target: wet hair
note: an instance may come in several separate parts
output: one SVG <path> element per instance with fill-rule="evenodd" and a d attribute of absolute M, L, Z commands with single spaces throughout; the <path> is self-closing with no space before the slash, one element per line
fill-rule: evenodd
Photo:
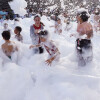
<path fill-rule="evenodd" d="M 85 11 L 81 12 L 80 14 L 78 14 L 82 20 L 84 22 L 88 21 L 89 17 L 87 12 Z"/>
<path fill-rule="evenodd" d="M 3 31 L 2 36 L 5 40 L 9 40 L 11 36 L 10 31 Z"/>
<path fill-rule="evenodd" d="M 19 26 L 15 27 L 15 29 L 17 29 L 20 33 L 22 30 L 23 29 Z"/>
<path fill-rule="evenodd" d="M 40 37 L 44 37 L 48 36 L 48 31 L 46 30 L 42 31 L 40 31 L 39 34 Z"/>

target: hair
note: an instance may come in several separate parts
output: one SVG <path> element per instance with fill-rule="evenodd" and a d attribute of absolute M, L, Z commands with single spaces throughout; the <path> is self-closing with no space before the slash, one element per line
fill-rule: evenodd
<path fill-rule="evenodd" d="M 43 26 L 45 26 L 43 22 L 41 22 L 39 23 Z"/>
<path fill-rule="evenodd" d="M 95 12 L 95 15 L 99 15 L 99 12 Z"/>
<path fill-rule="evenodd" d="M 47 30 L 43 30 L 45 31 L 41 31 L 39 34 L 40 38 L 42 36 L 45 37 L 49 35 L 47 34 L 49 34 Z"/>
<path fill-rule="evenodd" d="M 88 21 L 89 17 L 87 12 L 85 11 L 84 11 L 79 14 L 79 15 L 83 22 L 84 22 Z"/>
<path fill-rule="evenodd" d="M 9 40 L 11 36 L 10 31 L 3 31 L 2 36 L 5 40 Z"/>
<path fill-rule="evenodd" d="M 22 30 L 23 29 L 19 26 L 15 27 L 15 29 L 17 29 L 20 33 Z"/>
<path fill-rule="evenodd" d="M 6 8 L 2 8 L 2 10 L 6 10 Z"/>
<path fill-rule="evenodd" d="M 8 16 L 6 16 L 6 20 L 9 20 L 11 18 Z"/>
<path fill-rule="evenodd" d="M 39 15 L 36 15 L 35 14 L 34 19 L 38 17 L 40 18 L 40 16 Z"/>
<path fill-rule="evenodd" d="M 62 20 L 59 18 L 57 18 L 57 21 Z"/>
<path fill-rule="evenodd" d="M 20 21 L 18 19 L 14 19 L 14 21 Z"/>

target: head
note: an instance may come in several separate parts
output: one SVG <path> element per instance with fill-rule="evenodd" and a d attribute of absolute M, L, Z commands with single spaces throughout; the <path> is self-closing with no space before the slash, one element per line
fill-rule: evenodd
<path fill-rule="evenodd" d="M 77 14 L 77 21 L 80 22 L 87 22 L 89 18 L 89 16 L 87 12 L 85 11 L 83 11 Z"/>
<path fill-rule="evenodd" d="M 11 18 L 8 16 L 6 16 L 6 20 L 9 20 Z"/>
<path fill-rule="evenodd" d="M 39 17 L 41 16 L 37 15 L 34 17 L 35 24 L 39 25 L 40 23 L 41 18 Z"/>
<path fill-rule="evenodd" d="M 11 36 L 10 32 L 8 31 L 3 31 L 2 36 L 5 41 L 9 41 Z"/>
<path fill-rule="evenodd" d="M 99 11 L 95 11 L 95 15 L 99 15 Z"/>
<path fill-rule="evenodd" d="M 6 12 L 6 9 L 4 8 L 1 9 L 3 10 L 1 11 Z"/>
<path fill-rule="evenodd" d="M 67 21 L 67 25 L 71 24 L 70 23 L 70 21 Z"/>
<path fill-rule="evenodd" d="M 22 29 L 20 26 L 16 26 L 18 27 L 15 27 L 14 33 L 17 35 L 21 33 Z"/>
<path fill-rule="evenodd" d="M 8 24 L 6 23 L 4 23 L 4 29 L 7 29 L 8 28 Z"/>
<path fill-rule="evenodd" d="M 19 22 L 19 19 L 14 19 L 15 22 Z"/>
<path fill-rule="evenodd" d="M 61 24 L 61 19 L 59 18 L 57 18 L 57 23 L 60 24 Z"/>
<path fill-rule="evenodd" d="M 43 32 L 42 30 L 39 34 L 41 43 L 42 42 L 46 42 L 48 38 L 48 32 L 49 31 L 45 30 Z"/>

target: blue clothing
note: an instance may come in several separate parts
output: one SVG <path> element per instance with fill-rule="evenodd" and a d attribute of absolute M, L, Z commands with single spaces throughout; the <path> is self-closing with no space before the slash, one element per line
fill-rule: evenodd
<path fill-rule="evenodd" d="M 5 20 L 6 19 L 6 15 L 8 15 L 8 12 L 6 12 L 0 11 L 0 15 L 3 17 L 1 18 Z"/>

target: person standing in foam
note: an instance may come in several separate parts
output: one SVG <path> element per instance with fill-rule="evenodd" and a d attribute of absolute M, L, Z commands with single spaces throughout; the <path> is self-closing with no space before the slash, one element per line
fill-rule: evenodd
<path fill-rule="evenodd" d="M 15 27 L 14 32 L 16 35 L 15 34 L 15 39 L 17 39 L 17 41 L 23 42 L 23 36 L 21 34 L 22 28 L 20 26 L 16 26 L 18 27 Z"/>
<path fill-rule="evenodd" d="M 55 31 L 54 32 L 59 35 L 63 34 L 62 33 L 62 25 L 60 17 L 59 19 L 58 17 L 56 22 L 55 20 L 55 26 L 51 26 L 49 27 L 54 27 L 55 29 Z"/>
<path fill-rule="evenodd" d="M 40 46 L 42 45 L 46 50 L 47 51 L 49 56 L 48 57 L 48 58 L 45 62 L 49 65 L 50 65 L 54 62 L 52 61 L 59 61 L 60 57 L 60 53 L 58 49 L 52 40 L 49 40 L 49 34 L 47 30 L 43 30 L 45 31 L 41 31 L 39 34 L 41 43 Z M 38 46 L 32 46 L 34 45 L 30 46 L 30 48 L 33 48 Z"/>
<path fill-rule="evenodd" d="M 78 55 L 79 61 L 79 65 L 82 65 L 83 66 L 87 64 L 87 62 L 91 61 L 92 59 L 92 55 L 93 57 L 92 52 L 92 48 L 91 39 L 93 35 L 93 29 L 92 25 L 88 22 L 89 17 L 88 13 L 85 9 L 83 10 L 78 12 L 77 15 L 77 19 L 78 23 L 77 30 L 79 36 L 77 38 L 76 43 L 77 41 L 77 46 L 76 47 Z"/>
<path fill-rule="evenodd" d="M 17 51 L 18 51 L 18 49 L 14 42 L 10 41 L 10 39 L 11 35 L 9 31 L 4 31 L 2 34 L 2 36 L 5 41 L 4 45 L 3 43 L 2 46 L 2 50 L 6 56 L 10 59 L 12 59 L 12 54 Z"/>
<path fill-rule="evenodd" d="M 40 22 L 41 19 L 39 15 L 36 15 L 34 18 L 35 25 L 34 23 L 30 28 L 30 36 L 32 40 L 33 45 L 37 45 L 40 44 L 40 38 L 38 33 L 42 30 L 43 30 L 44 26 L 42 22 L 41 24 L 41 20 Z M 39 54 L 43 53 L 43 48 L 41 47 L 34 49 L 34 53 L 39 53 Z"/>

